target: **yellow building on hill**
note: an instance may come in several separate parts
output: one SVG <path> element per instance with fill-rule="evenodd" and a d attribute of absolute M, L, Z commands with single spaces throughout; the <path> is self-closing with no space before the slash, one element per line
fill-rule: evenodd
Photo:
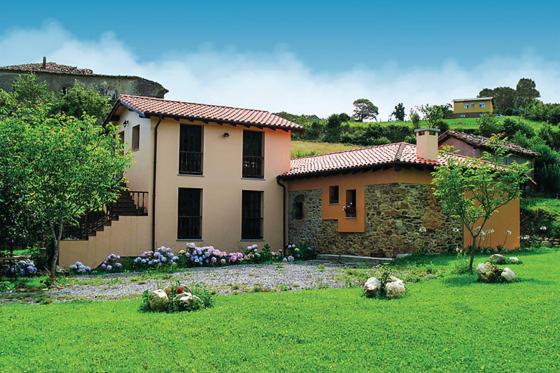
<path fill-rule="evenodd" d="M 453 110 L 455 118 L 478 117 L 484 114 L 492 114 L 494 109 L 492 97 L 483 97 L 479 98 L 457 99 L 453 100 Z"/>

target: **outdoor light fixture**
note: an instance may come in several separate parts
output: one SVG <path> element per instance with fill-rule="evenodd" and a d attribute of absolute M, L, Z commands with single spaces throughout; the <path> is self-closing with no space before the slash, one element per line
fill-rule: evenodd
<path fill-rule="evenodd" d="M 230 136 L 231 135 L 227 132 L 226 131 L 223 135 L 224 138 L 226 138 Z"/>
<path fill-rule="evenodd" d="M 123 123 L 123 126 L 126 127 L 129 123 L 128 119 L 127 121 L 126 119 Z"/>

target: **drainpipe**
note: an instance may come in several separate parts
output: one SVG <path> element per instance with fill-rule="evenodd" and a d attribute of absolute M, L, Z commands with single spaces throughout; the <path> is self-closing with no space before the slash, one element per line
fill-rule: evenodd
<path fill-rule="evenodd" d="M 152 217 L 151 226 L 152 240 L 151 244 L 152 248 L 152 252 L 156 250 L 155 238 L 156 238 L 155 232 L 156 222 L 155 214 L 156 210 L 156 190 L 157 168 L 157 156 L 158 134 L 158 129 L 162 119 L 160 115 L 157 122 L 154 130 L 153 165 L 152 195 Z"/>
<path fill-rule="evenodd" d="M 286 223 L 286 210 L 287 194 L 287 190 L 286 186 L 281 180 L 277 178 L 276 180 L 278 185 L 282 186 L 283 192 L 283 218 L 282 222 L 283 222 L 282 226 L 283 232 L 283 247 L 282 251 L 284 256 L 286 255 L 286 249 L 287 245 L 286 241 L 287 235 L 286 228 L 287 230 Z"/>

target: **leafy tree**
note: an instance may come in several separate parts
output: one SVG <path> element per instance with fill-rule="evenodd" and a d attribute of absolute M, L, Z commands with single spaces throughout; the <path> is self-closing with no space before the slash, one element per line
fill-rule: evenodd
<path fill-rule="evenodd" d="M 33 108 L 46 103 L 50 103 L 53 101 L 54 97 L 52 93 L 48 91 L 46 82 L 39 80 L 35 74 L 20 74 L 14 81 L 12 85 L 12 93 L 13 98 L 19 107 Z"/>
<path fill-rule="evenodd" d="M 501 133 L 504 129 L 502 125 L 498 121 L 496 117 L 492 115 L 482 115 L 478 120 L 479 130 L 481 135 L 489 137 L 495 134 Z"/>
<path fill-rule="evenodd" d="M 446 153 L 448 160 L 446 164 L 437 167 L 433 173 L 434 194 L 440 202 L 444 212 L 461 222 L 467 230 L 471 238 L 469 269 L 472 273 L 474 257 L 480 245 L 481 236 L 489 219 L 503 206 L 509 202 L 521 196 L 521 188 L 528 179 L 529 167 L 527 163 L 513 163 L 505 165 L 508 156 L 502 143 L 494 137 L 492 140 L 494 144 L 493 153 L 485 152 L 483 158 L 473 158 L 467 157 L 467 161 L 460 161 Z M 443 151 L 449 153 L 448 148 Z"/>
<path fill-rule="evenodd" d="M 340 137 L 340 131 L 342 122 L 338 114 L 331 114 L 327 119 L 325 138 L 325 141 L 330 142 L 338 142 Z"/>
<path fill-rule="evenodd" d="M 89 211 L 99 210 L 119 196 L 121 182 L 120 177 L 130 163 L 130 155 L 125 152 L 117 134 L 117 128 L 110 126 L 104 128 L 96 124 L 95 119 L 89 116 L 79 119 L 64 115 L 49 116 L 49 108 L 43 107 L 35 112 L 11 116 L 0 121 L 2 132 L 0 139 L 0 149 L 9 148 L 11 153 L 3 154 L 3 159 L 9 166 L 0 168 L 0 185 L 8 189 L 8 194 L 18 196 L 18 203 L 22 205 L 25 211 L 33 211 L 33 218 L 47 229 L 53 244 L 48 253 L 48 264 L 50 272 L 55 271 L 64 224 L 75 222 L 80 216 Z M 17 138 L 18 147 L 11 143 L 13 138 Z M 26 219 L 21 219 L 19 223 L 24 223 Z"/>
<path fill-rule="evenodd" d="M 511 115 L 517 113 L 516 104 L 516 90 L 510 87 L 497 87 L 493 89 L 486 88 L 480 91 L 478 97 L 493 97 L 494 105 L 494 112 L 498 114 L 507 115 Z"/>
<path fill-rule="evenodd" d="M 403 103 L 398 103 L 395 107 L 393 112 L 392 115 L 393 116 L 394 116 L 396 120 L 400 121 L 404 121 L 405 117 L 405 107 Z"/>
<path fill-rule="evenodd" d="M 104 95 L 93 89 L 87 87 L 77 81 L 75 83 L 60 99 L 58 107 L 60 111 L 78 118 L 85 114 L 95 117 L 100 124 L 103 121 L 111 110 L 111 105 L 109 97 Z"/>
<path fill-rule="evenodd" d="M 360 98 L 353 102 L 354 108 L 354 118 L 361 122 L 367 119 L 377 119 L 377 116 L 379 113 L 378 107 L 373 104 L 370 100 L 364 98 Z"/>
<path fill-rule="evenodd" d="M 536 88 L 536 83 L 531 79 L 525 78 L 521 78 L 518 82 L 516 88 L 516 107 L 520 109 L 525 107 L 540 96 L 540 92 Z"/>
<path fill-rule="evenodd" d="M 445 105 L 427 105 L 427 104 L 419 107 L 419 111 L 424 115 L 424 119 L 427 121 L 430 128 L 438 128 L 442 133 L 449 128 L 448 124 L 443 120 L 446 116 Z"/>
<path fill-rule="evenodd" d="M 421 119 L 419 114 L 416 110 L 412 109 L 410 111 L 409 117 L 415 129 L 418 129 L 420 125 L 420 119 Z"/>

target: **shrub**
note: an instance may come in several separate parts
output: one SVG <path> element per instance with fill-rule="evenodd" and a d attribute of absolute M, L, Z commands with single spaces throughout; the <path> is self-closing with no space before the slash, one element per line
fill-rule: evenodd
<path fill-rule="evenodd" d="M 242 252 L 227 253 L 227 252 L 216 249 L 212 246 L 198 247 L 193 243 L 187 243 L 186 250 L 183 250 L 178 253 L 184 257 L 187 265 L 196 266 L 201 266 L 205 265 L 216 266 L 243 263 L 246 259 Z"/>
<path fill-rule="evenodd" d="M 316 253 L 315 249 L 310 246 L 306 245 L 301 246 L 301 247 L 295 244 L 290 244 L 287 246 L 287 250 L 288 256 L 287 261 L 294 261 L 289 259 L 290 255 L 294 260 L 311 260 L 316 258 Z"/>
<path fill-rule="evenodd" d="M 495 134 L 503 132 L 504 128 L 497 120 L 495 116 L 491 115 L 483 115 L 478 119 L 480 133 L 484 136 L 489 137 Z"/>
<path fill-rule="evenodd" d="M 196 284 L 190 289 L 185 286 L 181 286 L 178 282 L 163 289 L 158 289 L 151 291 L 144 291 L 140 308 L 142 311 L 161 312 L 170 312 L 195 311 L 213 306 L 213 297 L 209 290 L 202 284 Z"/>
<path fill-rule="evenodd" d="M 152 268 L 156 268 L 164 266 L 170 266 L 172 267 L 177 266 L 178 260 L 179 262 L 179 257 L 174 254 L 171 248 L 162 246 L 155 251 L 147 251 L 142 254 L 134 259 L 133 264 L 134 268 L 148 269 Z"/>
<path fill-rule="evenodd" d="M 123 267 L 122 265 L 120 256 L 115 254 L 110 254 L 102 263 L 98 268 L 100 271 L 109 273 L 122 271 Z"/>
<path fill-rule="evenodd" d="M 15 266 L 11 267 L 10 272 L 18 276 L 25 277 L 30 277 L 36 275 L 38 271 L 33 261 L 29 259 L 25 259 L 27 260 L 20 260 L 16 262 Z"/>
<path fill-rule="evenodd" d="M 70 268 L 69 269 L 72 273 L 80 275 L 87 274 L 91 272 L 92 271 L 91 267 L 87 266 L 85 266 L 82 262 L 78 261 L 68 267 Z"/>

